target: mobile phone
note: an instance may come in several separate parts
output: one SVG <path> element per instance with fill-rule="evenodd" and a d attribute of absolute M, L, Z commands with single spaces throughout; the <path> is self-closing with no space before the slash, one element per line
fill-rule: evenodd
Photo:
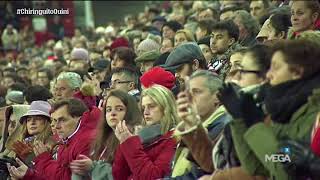
<path fill-rule="evenodd" d="M 192 97 L 190 91 L 190 84 L 189 80 L 190 82 L 190 77 L 188 76 L 187 75 L 184 79 L 184 85 L 185 89 L 184 90 L 186 93 L 190 101 L 191 101 Z"/>

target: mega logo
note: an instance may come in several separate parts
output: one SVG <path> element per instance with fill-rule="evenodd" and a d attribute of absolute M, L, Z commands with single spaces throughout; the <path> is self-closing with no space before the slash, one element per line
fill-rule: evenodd
<path fill-rule="evenodd" d="M 287 154 L 273 154 L 269 155 L 265 155 L 265 161 L 268 162 L 280 162 L 282 163 L 287 162 L 291 162 L 290 156 Z"/>

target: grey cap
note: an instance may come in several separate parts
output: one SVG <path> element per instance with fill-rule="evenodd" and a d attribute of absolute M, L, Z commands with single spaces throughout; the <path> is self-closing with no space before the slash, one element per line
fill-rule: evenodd
<path fill-rule="evenodd" d="M 199 46 L 194 42 L 186 42 L 188 43 L 184 43 L 175 48 L 169 55 L 164 65 L 162 65 L 160 66 L 167 70 L 175 70 L 184 64 L 189 63 L 196 59 L 200 60 L 201 59 L 205 59 Z"/>

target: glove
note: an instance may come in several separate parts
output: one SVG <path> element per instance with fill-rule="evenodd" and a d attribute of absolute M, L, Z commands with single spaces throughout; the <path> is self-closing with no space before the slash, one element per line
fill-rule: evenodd
<path fill-rule="evenodd" d="M 289 147 L 290 151 L 290 154 L 289 154 L 291 162 L 288 162 L 284 163 L 284 166 L 287 171 L 291 174 L 295 175 L 296 176 L 300 176 L 319 177 L 320 175 L 320 158 L 315 155 L 311 150 L 309 143 L 305 142 L 301 142 L 292 140 L 285 140 L 282 146 Z"/>
<path fill-rule="evenodd" d="M 225 83 L 227 84 L 223 84 L 223 85 L 218 91 L 217 97 L 220 101 L 222 103 L 233 118 L 238 119 L 243 117 L 243 115 L 240 109 L 241 109 L 242 104 L 240 94 L 240 87 L 234 83 Z"/>
<path fill-rule="evenodd" d="M 30 155 L 33 151 L 33 147 L 29 144 L 26 144 L 20 141 L 15 141 L 17 142 L 14 142 L 12 146 L 13 150 L 17 155 L 17 156 L 23 160 L 27 158 L 29 154 Z"/>
<path fill-rule="evenodd" d="M 261 107 L 257 105 L 254 99 L 252 94 L 246 93 L 240 91 L 240 87 L 234 83 L 227 83 L 226 85 L 225 83 L 221 89 L 220 87 L 217 97 L 234 119 L 243 119 L 248 128 L 249 127 L 254 124 L 263 120 L 265 116 L 263 112 Z"/>

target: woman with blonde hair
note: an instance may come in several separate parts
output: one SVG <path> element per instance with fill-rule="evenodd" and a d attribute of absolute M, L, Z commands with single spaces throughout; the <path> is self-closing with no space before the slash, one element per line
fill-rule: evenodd
<path fill-rule="evenodd" d="M 174 47 L 176 47 L 182 43 L 187 42 L 195 42 L 195 38 L 194 34 L 190 31 L 186 29 L 181 29 L 177 31 L 174 37 Z"/>
<path fill-rule="evenodd" d="M 170 164 L 175 153 L 176 142 L 172 136 L 173 132 L 172 130 L 177 124 L 178 120 L 174 96 L 170 90 L 162 86 L 156 85 L 143 90 L 140 103 L 144 119 L 143 123 L 144 127 L 138 134 L 138 136 L 132 134 L 128 129 L 124 121 L 118 124 L 115 133 L 120 142 L 120 144 L 116 152 L 112 170 L 113 178 L 118 180 L 137 179 L 158 179 L 169 175 L 171 167 Z"/>

